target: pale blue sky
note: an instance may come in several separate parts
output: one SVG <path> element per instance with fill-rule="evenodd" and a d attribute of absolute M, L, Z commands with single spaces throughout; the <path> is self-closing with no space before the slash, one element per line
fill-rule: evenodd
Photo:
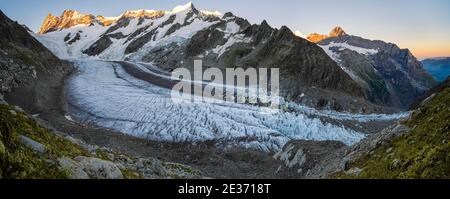
<path fill-rule="evenodd" d="M 301 0 L 193 0 L 194 5 L 199 9 L 206 10 L 217 10 L 223 13 L 229 11 L 239 16 L 246 18 L 253 23 L 259 23 L 265 18 L 270 25 L 277 27 L 285 25 L 294 30 L 299 30 L 306 34 L 313 32 L 328 33 L 331 28 L 337 25 L 341 26 L 350 34 L 362 36 L 366 38 L 383 40 L 396 43 L 403 48 L 410 48 L 416 56 L 422 58 L 436 56 L 450 56 L 450 0 L 323 0 L 319 1 Z M 64 9 L 73 9 L 85 13 L 108 16 L 117 16 L 126 10 L 146 9 L 163 10 L 169 10 L 178 5 L 185 4 L 190 0 L 83 0 L 0 0 L 0 9 L 12 19 L 28 26 L 33 30 L 37 30 L 48 12 L 59 16 Z"/>

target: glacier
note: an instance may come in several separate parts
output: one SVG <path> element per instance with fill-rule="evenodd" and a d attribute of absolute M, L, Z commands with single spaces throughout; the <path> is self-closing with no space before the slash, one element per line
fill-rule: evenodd
<path fill-rule="evenodd" d="M 340 141 L 348 145 L 354 144 L 364 138 L 365 134 L 348 128 L 321 121 L 318 117 L 311 117 L 310 115 L 330 116 L 345 119 L 365 118 L 364 114 L 351 117 L 351 114 L 318 111 L 299 106 L 295 107 L 304 111 L 295 112 L 275 111 L 271 108 L 232 103 L 221 103 L 191 102 L 175 103 L 171 98 L 171 90 L 134 77 L 126 72 L 120 62 L 112 62 L 96 60 L 72 60 L 77 68 L 77 72 L 70 77 L 67 86 L 67 97 L 70 117 L 78 122 L 110 129 L 126 134 L 149 140 L 175 142 L 192 142 L 215 141 L 216 145 L 221 148 L 243 147 L 265 151 L 278 151 L 290 140 L 295 139 L 321 141 L 326 140 L 333 140 Z M 401 115 L 368 115 L 366 120 L 387 120 L 405 116 Z"/>

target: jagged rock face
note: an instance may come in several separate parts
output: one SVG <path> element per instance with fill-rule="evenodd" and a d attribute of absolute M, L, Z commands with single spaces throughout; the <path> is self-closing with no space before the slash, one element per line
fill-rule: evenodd
<path fill-rule="evenodd" d="M 247 20 L 228 13 L 222 15 L 218 13 L 198 10 L 191 3 L 183 6 L 179 6 L 171 11 L 152 12 L 143 10 L 131 12 L 126 12 L 114 22 L 107 26 L 95 23 L 91 25 L 73 27 L 40 35 L 37 38 L 58 56 L 64 58 L 85 58 L 94 57 L 107 60 L 120 60 L 152 62 L 162 69 L 170 71 L 176 68 L 183 67 L 193 69 L 193 59 L 202 59 L 204 67 L 217 67 L 223 69 L 230 67 L 240 67 L 244 68 L 255 67 L 280 68 L 280 83 L 282 96 L 289 100 L 295 100 L 300 101 L 301 96 L 306 96 L 301 101 L 313 106 L 330 103 L 339 104 L 349 103 L 348 98 L 334 97 L 343 95 L 360 98 L 364 96 L 361 87 L 316 45 L 302 38 L 295 36 L 293 32 L 286 27 L 279 29 L 272 28 L 265 20 L 260 24 L 250 24 Z M 343 35 L 346 33 L 340 28 L 336 28 L 330 35 Z M 352 107 L 348 105 L 339 107 Z"/>
<path fill-rule="evenodd" d="M 337 26 L 338 27 L 333 28 L 331 32 L 329 34 L 330 37 L 337 37 L 347 35 L 346 33 L 341 27 Z"/>
<path fill-rule="evenodd" d="M 44 21 L 39 31 L 39 34 L 43 34 L 54 31 L 63 29 L 70 28 L 77 25 L 90 25 L 94 22 L 95 16 L 91 15 L 82 14 L 76 11 L 72 10 L 65 10 L 61 16 L 60 17 L 54 16 L 51 14 L 48 15 Z M 104 18 L 100 17 L 101 19 L 105 20 Z"/>
<path fill-rule="evenodd" d="M 432 77 L 423 69 L 422 65 L 411 53 L 408 49 L 400 49 L 397 45 L 376 40 L 374 41 L 355 36 L 345 35 L 344 36 L 329 38 L 318 43 L 327 53 L 327 54 L 337 62 L 339 66 L 364 88 L 367 97 L 373 102 L 380 104 L 403 109 L 407 108 L 413 101 L 425 91 L 431 88 L 435 83 Z"/>
<path fill-rule="evenodd" d="M 55 72 L 65 70 L 66 63 L 61 61 L 33 37 L 30 34 L 24 27 L 12 21 L 1 12 L 0 13 L 0 85 L 1 87 L 0 92 L 8 92 L 15 88 L 25 84 L 29 84 L 31 85 L 44 74 L 57 73 Z"/>
<path fill-rule="evenodd" d="M 327 35 L 323 35 L 318 33 L 313 33 L 307 36 L 307 39 L 312 42 L 317 43 L 325 39 L 330 38 L 342 36 L 346 35 L 346 33 L 341 27 L 337 26 L 338 27 L 333 28 L 331 32 Z"/>

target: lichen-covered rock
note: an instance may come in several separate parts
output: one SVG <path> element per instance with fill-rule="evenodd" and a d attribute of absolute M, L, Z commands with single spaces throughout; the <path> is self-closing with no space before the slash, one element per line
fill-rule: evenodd
<path fill-rule="evenodd" d="M 97 146 L 87 144 L 81 140 L 79 139 L 74 138 L 70 136 L 66 136 L 65 139 L 70 142 L 79 146 L 85 150 L 91 153 L 95 152 L 98 148 Z"/>
<path fill-rule="evenodd" d="M 362 169 L 355 167 L 353 168 L 352 168 L 344 172 L 348 175 L 352 175 L 357 176 L 362 172 Z"/>
<path fill-rule="evenodd" d="M 100 179 L 123 179 L 123 175 L 120 169 L 112 162 L 104 160 L 97 158 L 80 156 L 75 158 L 75 160 L 91 178 Z"/>
<path fill-rule="evenodd" d="M 60 167 L 62 171 L 67 173 L 69 179 L 87 179 L 91 178 L 89 176 L 78 163 L 71 159 L 66 157 L 61 157 L 63 158 L 59 158 L 58 161 Z"/>
<path fill-rule="evenodd" d="M 44 145 L 33 140 L 25 136 L 21 135 L 19 137 L 22 144 L 23 144 L 38 154 L 41 155 L 45 154 L 47 150 L 45 146 Z"/>

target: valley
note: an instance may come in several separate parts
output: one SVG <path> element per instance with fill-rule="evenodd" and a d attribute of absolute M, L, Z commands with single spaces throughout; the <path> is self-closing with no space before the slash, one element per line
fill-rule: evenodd
<path fill-rule="evenodd" d="M 166 11 L 145 10 L 127 11 L 116 17 L 107 17 L 65 10 L 61 16 L 48 15 L 37 34 L 2 15 L 2 50 L 0 54 L 2 88 L 1 99 L 5 105 L 21 107 L 21 114 L 64 139 L 79 140 L 87 145 L 98 147 L 90 153 L 120 165 L 124 174 L 132 167 L 141 178 L 323 178 L 359 175 L 360 169 L 357 161 L 406 132 L 415 131 L 408 122 L 434 94 L 443 91 L 428 91 L 438 84 L 423 68 L 421 64 L 408 49 L 400 49 L 397 45 L 347 34 L 338 26 L 328 35 L 312 34 L 306 39 L 298 36 L 285 26 L 274 28 L 264 21 L 257 25 L 233 14 L 200 10 L 190 3 Z M 280 103 L 274 107 L 259 104 L 205 101 L 194 102 L 170 94 L 172 88 L 179 80 L 171 78 L 171 73 L 178 68 L 193 70 L 194 60 L 202 60 L 206 68 L 216 68 L 224 72 L 228 68 L 280 68 Z M 187 84 L 202 88 L 209 83 L 183 79 Z M 149 165 L 135 167 L 135 160 L 145 159 Z M 133 160 L 125 164 L 118 154 L 123 154 Z M 434 101 L 441 108 L 449 103 Z M 446 111 L 442 123 L 449 119 Z M 437 99 L 445 99 L 447 92 Z M 12 113 L 6 106 L 4 113 Z M 448 87 L 448 82 L 440 86 Z"/>

